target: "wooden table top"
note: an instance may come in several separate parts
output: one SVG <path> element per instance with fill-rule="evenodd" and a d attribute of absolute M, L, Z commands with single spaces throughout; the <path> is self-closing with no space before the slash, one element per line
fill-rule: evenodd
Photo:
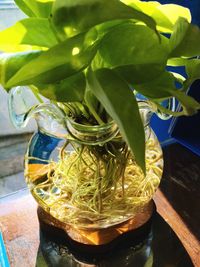
<path fill-rule="evenodd" d="M 37 216 L 37 204 L 27 190 L 22 190 L 18 192 L 0 199 L 0 228 L 2 232 L 9 260 L 11 267 L 35 267 L 40 240 L 39 239 L 39 226 Z M 164 173 L 163 182 L 161 184 L 161 188 L 157 192 L 154 199 L 155 200 L 158 212 L 173 230 L 181 241 L 188 253 L 195 267 L 200 267 L 200 253 L 199 230 L 196 225 L 200 225 L 199 214 L 192 218 L 192 214 L 187 214 L 186 218 L 191 220 L 185 220 L 185 208 L 179 209 L 178 202 L 173 195 L 175 189 L 175 197 L 179 194 L 178 189 L 184 190 L 184 186 L 183 179 L 180 186 L 178 178 L 174 176 L 173 168 L 170 168 L 170 172 Z M 181 204 L 183 207 L 187 207 L 186 203 L 191 194 L 196 198 L 192 201 L 190 198 L 191 211 L 195 214 L 195 207 L 199 210 L 199 200 L 195 193 L 191 191 L 193 189 L 184 191 L 181 200 Z M 172 147 L 167 152 L 167 156 L 171 158 L 171 152 L 174 156 L 174 149 L 178 147 Z M 165 190 L 166 182 L 166 178 L 170 185 L 168 183 L 168 191 Z M 173 179 L 177 179 L 175 185 Z M 173 178 L 170 183 L 169 177 Z M 166 165 L 168 164 L 168 160 L 166 159 Z M 196 221 L 196 224 L 192 222 L 192 220 Z M 185 159 L 182 149 L 181 151 Z M 196 158 L 197 162 L 200 158 Z M 194 158 L 192 163 L 195 163 Z"/>

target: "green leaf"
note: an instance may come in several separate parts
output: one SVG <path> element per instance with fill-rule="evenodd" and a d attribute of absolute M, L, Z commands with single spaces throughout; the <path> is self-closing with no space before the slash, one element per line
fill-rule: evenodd
<path fill-rule="evenodd" d="M 126 65 L 136 65 L 131 67 L 138 73 L 141 71 L 145 78 L 146 73 L 142 72 L 142 68 L 146 65 L 153 64 L 162 65 L 158 67 L 159 70 L 162 66 L 166 64 L 168 53 L 168 39 L 161 36 L 161 40 L 157 39 L 157 34 L 149 28 L 143 25 L 138 25 L 131 23 L 127 23 L 115 27 L 106 34 L 102 41 L 99 50 L 100 54 L 109 67 L 114 67 Z"/>
<path fill-rule="evenodd" d="M 184 7 L 180 5 L 172 4 L 163 4 L 165 5 L 161 5 L 157 6 L 156 10 L 153 14 L 152 16 L 156 22 L 158 26 L 158 29 L 168 33 L 171 33 L 173 30 L 174 26 L 179 18 L 179 17 L 183 17 L 189 22 L 191 22 L 191 14 L 189 9 Z"/>
<path fill-rule="evenodd" d="M 88 85 L 85 92 L 84 101 L 88 108 L 90 112 L 93 116 L 98 124 L 100 125 L 104 124 L 104 123 L 101 117 L 102 114 L 99 114 L 98 110 L 99 102 L 98 100 L 90 89 Z"/>
<path fill-rule="evenodd" d="M 91 66 L 93 70 L 96 70 L 100 68 L 107 68 L 108 66 L 108 65 L 102 57 L 99 52 L 99 49 L 96 54 L 91 63 Z"/>
<path fill-rule="evenodd" d="M 87 67 L 96 53 L 96 45 L 92 39 L 91 41 L 91 35 L 84 34 L 80 34 L 65 41 L 51 48 L 47 51 L 42 53 L 42 55 L 37 58 L 24 66 L 7 82 L 7 87 L 11 87 L 16 85 L 41 84 L 47 84 L 54 83 L 57 81 L 62 80 L 72 75 L 73 75 Z"/>
<path fill-rule="evenodd" d="M 175 66 L 173 67 L 180 66 L 185 66 L 187 63 L 188 59 L 186 58 L 170 58 L 169 60 L 168 58 L 167 65 L 170 66 Z"/>
<path fill-rule="evenodd" d="M 155 79 L 153 79 L 153 80 L 143 84 L 133 85 L 134 89 L 135 89 L 142 94 L 148 98 L 152 99 L 155 102 L 173 97 L 175 97 L 179 102 L 182 107 L 183 110 L 180 112 L 175 112 L 175 113 L 165 110 L 167 114 L 171 114 L 180 116 L 181 115 L 192 115 L 196 113 L 200 108 L 200 104 L 190 96 L 186 95 L 186 93 L 180 90 L 176 89 L 175 82 L 179 81 L 177 82 L 183 83 L 184 79 L 184 77 L 178 74 L 174 73 L 164 72 L 164 73 Z"/>
<path fill-rule="evenodd" d="M 88 82 L 91 90 L 97 98 L 102 104 L 105 108 L 109 115 L 114 119 L 118 126 L 122 135 L 126 141 L 135 157 L 137 162 L 142 169 L 145 174 L 145 144 L 144 127 L 140 115 L 138 107 L 137 102 L 132 92 L 127 83 L 111 70 L 107 69 L 101 69 L 94 72 L 90 71 L 88 73 Z"/>
<path fill-rule="evenodd" d="M 194 80 L 199 79 L 200 79 L 200 59 L 190 59 L 192 60 L 188 60 L 186 66 L 186 71 L 190 79 Z"/>
<path fill-rule="evenodd" d="M 52 100 L 54 100 L 60 102 L 81 102 L 84 98 L 84 96 L 86 85 L 85 75 L 81 72 L 80 72 L 61 81 L 55 84 L 43 84 L 37 85 L 37 87 L 40 93 L 44 96 Z"/>
<path fill-rule="evenodd" d="M 186 65 L 186 72 L 188 76 L 186 80 L 185 80 L 183 85 L 183 89 L 186 93 L 188 90 L 188 89 L 191 85 L 196 79 L 200 79 L 200 59 L 188 59 L 185 65 Z"/>
<path fill-rule="evenodd" d="M 14 0 L 15 2 L 18 6 L 27 16 L 32 17 L 39 17 L 48 18 L 51 13 L 52 5 L 54 1 L 55 0 Z"/>
<path fill-rule="evenodd" d="M 164 72 L 165 66 L 164 64 L 159 64 L 153 63 L 151 64 L 140 64 L 120 66 L 113 69 L 115 71 L 125 80 L 130 84 L 132 85 L 144 83 L 151 81 L 160 75 Z"/>
<path fill-rule="evenodd" d="M 18 49 L 19 45 L 27 45 L 36 46 L 47 47 L 51 47 L 57 44 L 58 43 L 56 38 L 54 34 L 51 29 L 48 19 L 38 18 L 27 18 L 29 19 L 24 19 L 18 22 L 14 25 L 0 32 L 0 50 L 7 51 L 12 51 Z"/>
<path fill-rule="evenodd" d="M 134 89 L 135 89 L 142 94 L 149 98 L 158 99 L 163 98 L 167 98 L 172 96 L 172 90 L 176 90 L 175 84 L 175 80 L 174 75 L 168 72 L 163 72 L 160 76 L 156 78 L 151 81 L 149 81 L 146 83 L 137 84 L 133 84 Z"/>
<path fill-rule="evenodd" d="M 187 20 L 183 18 L 179 18 L 174 28 L 174 32 L 173 32 L 169 41 L 170 49 L 170 57 L 182 57 L 180 56 L 187 57 L 191 57 L 200 55 L 200 31 L 199 27 L 195 25 L 189 24 Z"/>
<path fill-rule="evenodd" d="M 163 5 L 158 2 L 154 1 L 143 2 L 138 0 L 120 0 L 124 3 L 135 8 L 152 17 L 155 21 L 157 25 L 157 29 L 162 32 L 169 33 L 171 33 L 175 24 L 179 17 L 183 17 L 189 21 L 187 22 L 191 22 L 191 16 L 190 11 L 189 9 L 179 5 L 173 4 L 165 4 Z"/>
<path fill-rule="evenodd" d="M 92 107 L 93 110 L 97 111 L 99 102 L 93 93 L 87 85 L 87 87 L 85 91 L 84 100 L 87 105 L 88 106 Z"/>
<path fill-rule="evenodd" d="M 0 84 L 1 84 L 5 87 L 3 88 L 8 88 L 6 85 L 9 79 L 17 73 L 19 69 L 20 69 L 25 65 L 34 59 L 40 56 L 42 52 L 40 51 L 28 51 L 30 52 L 11 53 L 6 53 L 0 54 Z"/>
<path fill-rule="evenodd" d="M 36 16 L 28 4 L 28 1 L 24 0 L 14 0 L 18 7 L 29 17 L 34 17 Z"/>
<path fill-rule="evenodd" d="M 151 28 L 155 30 L 156 29 L 156 25 L 153 19 L 147 15 L 135 9 L 128 6 L 117 0 L 56 0 L 53 6 L 53 15 L 52 19 L 55 26 L 61 33 L 68 36 L 72 36 L 78 33 L 86 31 L 92 27 L 105 22 L 113 20 L 126 19 L 133 19 L 144 22 L 146 24 Z"/>

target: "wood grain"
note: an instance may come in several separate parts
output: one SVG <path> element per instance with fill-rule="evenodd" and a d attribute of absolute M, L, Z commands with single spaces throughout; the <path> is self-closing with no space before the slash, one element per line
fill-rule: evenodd
<path fill-rule="evenodd" d="M 160 187 L 155 196 L 158 211 L 176 233 L 179 238 L 191 257 L 193 262 L 196 267 L 200 267 L 200 210 L 199 206 L 200 200 L 200 157 L 181 145 L 177 144 L 173 144 L 164 148 L 164 171 Z"/>
<path fill-rule="evenodd" d="M 190 256 L 193 263 L 195 267 L 200 267 L 200 243 L 198 239 L 196 237 L 190 230 L 183 220 L 174 209 L 165 196 L 161 191 L 162 190 L 158 190 L 155 195 L 154 199 L 156 203 L 157 211 L 170 226 L 174 231 L 179 238 L 182 243 Z"/>

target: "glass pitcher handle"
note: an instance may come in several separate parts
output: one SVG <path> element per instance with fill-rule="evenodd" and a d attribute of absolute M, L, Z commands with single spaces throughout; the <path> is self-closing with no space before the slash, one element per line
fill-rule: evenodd
<path fill-rule="evenodd" d="M 136 99 L 137 99 L 140 111 L 140 113 L 142 116 L 142 120 L 148 123 L 149 123 L 150 120 L 153 113 L 157 113 L 156 114 L 159 118 L 163 120 L 167 120 L 171 118 L 174 115 L 167 114 L 160 110 L 159 109 L 152 101 L 147 99 L 146 97 L 139 93 L 136 94 Z M 175 112 L 177 107 L 176 103 L 176 99 L 174 98 L 175 97 L 171 98 L 162 102 L 161 105 L 165 108 L 173 112 Z M 143 107 L 145 107 L 145 114 L 144 112 L 141 112 Z M 144 113 L 144 117 L 143 114 Z"/>
<path fill-rule="evenodd" d="M 30 88 L 23 86 L 19 86 L 10 90 L 9 95 L 8 101 L 9 109 L 9 114 L 12 122 L 15 127 L 18 128 L 26 127 L 27 124 L 30 119 L 33 118 L 36 120 L 39 132 L 42 131 L 55 136 L 60 135 L 58 136 L 63 136 L 67 134 L 67 131 L 65 123 L 65 116 L 61 110 L 57 106 L 53 104 L 47 99 L 46 100 L 40 99 L 40 96 L 34 93 Z"/>
<path fill-rule="evenodd" d="M 164 106 L 167 109 L 173 112 L 177 111 L 176 110 L 177 105 L 176 104 L 176 99 L 173 97 L 165 101 L 160 105 Z M 167 114 L 163 112 L 158 108 L 156 112 L 157 116 L 161 119 L 163 120 L 167 120 L 171 118 L 174 115 Z"/>
<path fill-rule="evenodd" d="M 32 91 L 27 87 L 23 86 L 19 86 L 11 89 L 9 93 L 8 103 L 9 111 L 10 118 L 13 124 L 16 128 L 22 128 L 26 126 L 31 116 L 31 111 L 35 109 L 36 106 L 40 103 L 39 101 Z"/>

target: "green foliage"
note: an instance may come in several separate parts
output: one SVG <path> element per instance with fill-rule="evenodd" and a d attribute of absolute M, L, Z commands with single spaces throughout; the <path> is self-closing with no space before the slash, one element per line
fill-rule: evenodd
<path fill-rule="evenodd" d="M 192 60 L 188 60 L 186 64 L 186 69 L 188 76 L 190 79 L 195 80 L 199 78 L 200 78 L 200 60 L 198 59 L 190 59 Z"/>
<path fill-rule="evenodd" d="M 150 80 L 147 82 L 141 83 L 134 86 L 134 88 L 142 94 L 148 97 L 149 98 L 158 99 L 163 98 L 167 98 L 172 96 L 171 91 L 176 89 L 175 85 L 175 81 L 174 77 L 171 73 L 167 72 L 163 72 L 162 74 L 158 76 L 154 79 Z"/>
<path fill-rule="evenodd" d="M 83 72 L 79 72 L 74 75 L 70 76 L 67 78 L 56 83 L 52 84 L 38 84 L 36 85 L 42 95 L 50 99 L 53 99 L 59 102 L 75 102 L 79 101 L 79 102 L 83 101 L 85 92 L 86 84 L 85 76 Z"/>
<path fill-rule="evenodd" d="M 42 52 L 40 51 L 32 51 L 30 52 L 20 52 L 16 53 L 0 54 L 0 83 L 5 87 L 3 88 L 7 88 L 7 84 L 8 80 L 12 78 L 18 71 L 21 68 L 30 62 L 40 56 Z"/>
<path fill-rule="evenodd" d="M 155 20 L 157 27 L 157 28 L 160 32 L 171 33 L 176 22 L 179 17 L 184 17 L 189 22 L 191 22 L 191 15 L 189 10 L 179 5 L 173 4 L 169 4 L 161 5 L 159 2 L 155 1 L 142 2 L 138 0 L 122 0 L 122 2 L 141 11 L 150 16 Z"/>
<path fill-rule="evenodd" d="M 39 83 L 46 84 L 53 83 L 66 78 L 82 70 L 87 67 L 94 56 L 97 47 L 93 44 L 90 45 L 90 41 L 87 40 L 87 34 L 80 34 L 65 41 L 57 45 L 42 53 L 40 56 L 21 67 L 15 75 L 7 82 L 6 86 L 9 87 L 20 85 L 34 84 L 35 85 Z"/>
<path fill-rule="evenodd" d="M 188 57 L 199 56 L 200 54 L 200 31 L 199 27 L 195 25 L 189 24 L 187 20 L 183 18 L 179 18 L 176 23 L 174 29 L 174 30 L 169 41 L 170 49 L 170 57 Z"/>
<path fill-rule="evenodd" d="M 106 34 L 102 40 L 99 50 L 102 59 L 99 66 L 95 63 L 95 68 L 105 67 L 105 61 L 107 67 L 113 68 L 126 80 L 133 85 L 143 83 L 147 81 L 152 80 L 152 78 L 156 77 L 165 70 L 166 63 L 168 54 L 168 39 L 160 35 L 160 40 L 154 31 L 147 27 L 143 25 L 138 25 L 131 23 L 127 23 L 118 25 L 112 29 Z M 103 62 L 104 66 L 100 66 Z"/>
<path fill-rule="evenodd" d="M 149 28 L 143 25 L 137 25 L 133 23 L 124 23 L 126 24 L 117 25 L 106 34 L 102 40 L 101 45 L 99 49 L 101 55 L 109 67 L 113 67 L 131 65 L 146 65 L 155 64 L 166 65 L 166 62 L 168 54 L 168 39 L 163 37 L 159 39 L 155 32 Z M 139 71 L 141 74 L 142 70 Z"/>
<path fill-rule="evenodd" d="M 191 16 L 188 9 L 177 5 L 162 5 L 155 1 L 145 2 L 136 0 L 14 0 L 29 18 L 22 20 L 0 33 L 0 47 L 2 51 L 15 53 L 5 53 L 0 55 L 0 82 L 8 91 L 12 86 L 27 85 L 52 100 L 62 102 L 62 106 L 68 109 L 76 110 L 75 114 L 85 113 L 84 120 L 101 124 L 105 123 L 110 116 L 116 121 L 123 136 L 134 154 L 139 165 L 145 172 L 144 153 L 144 132 L 137 104 L 133 93 L 134 89 L 146 96 L 159 108 L 168 113 L 176 116 L 181 115 L 192 115 L 200 109 L 200 105 L 185 93 L 192 82 L 200 77 L 200 60 L 192 57 L 200 56 L 200 30 L 197 26 L 190 24 Z M 160 106 L 161 100 L 172 98 L 174 96 L 180 103 L 181 109 L 175 113 Z M 186 66 L 187 76 L 185 80 L 176 74 L 167 71 L 167 66 Z M 177 81 L 182 88 L 177 89 Z M 169 33 L 166 38 L 162 33 Z M 94 119 L 90 120 L 88 114 Z"/>

